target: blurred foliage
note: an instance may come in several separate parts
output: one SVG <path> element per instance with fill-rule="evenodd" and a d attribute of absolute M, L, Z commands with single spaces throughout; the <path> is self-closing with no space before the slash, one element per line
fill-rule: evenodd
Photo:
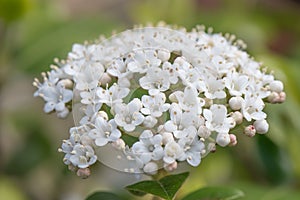
<path fill-rule="evenodd" d="M 49 1 L 41 0 L 0 0 L 0 95 L 1 99 L 0 112 L 0 193 L 1 199 L 80 199 L 97 190 L 108 189 L 118 184 L 117 188 L 126 186 L 119 173 L 111 171 L 110 178 L 103 178 L 109 175 L 97 171 L 106 169 L 102 166 L 92 172 L 96 174 L 84 181 L 68 171 L 61 161 L 62 156 L 55 151 L 63 138 L 67 137 L 70 121 L 60 121 L 51 116 L 43 117 L 41 101 L 31 98 L 33 90 L 27 87 L 19 89 L 12 86 L 16 82 L 20 82 L 17 86 L 30 85 L 33 77 L 48 69 L 54 57 L 65 58 L 73 43 L 81 43 L 97 39 L 100 34 L 108 36 L 113 30 L 122 31 L 137 23 L 157 22 L 163 20 L 168 23 L 181 25 L 189 29 L 198 24 L 214 27 L 215 32 L 225 32 L 234 33 L 248 44 L 247 50 L 257 60 L 262 61 L 269 71 L 274 70 L 275 76 L 284 81 L 287 94 L 287 101 L 281 105 L 266 106 L 270 128 L 269 134 L 250 139 L 238 134 L 239 145 L 231 149 L 218 149 L 216 153 L 207 156 L 198 168 L 192 170 L 191 175 L 178 195 L 178 199 L 204 186 L 225 185 L 240 189 L 245 193 L 244 199 L 264 199 L 268 200 L 291 199 L 300 199 L 300 122 L 300 81 L 298 77 L 300 72 L 300 4 L 297 0 L 261 0 L 256 1 L 248 0 L 132 0 L 105 0 L 101 1 L 91 0 L 82 1 L 60 0 Z M 13 104 L 21 95 L 28 95 L 31 103 L 19 101 L 19 105 Z"/>

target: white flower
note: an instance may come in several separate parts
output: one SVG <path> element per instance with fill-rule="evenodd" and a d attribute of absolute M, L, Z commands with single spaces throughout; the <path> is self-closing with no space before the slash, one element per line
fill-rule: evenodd
<path fill-rule="evenodd" d="M 52 81 L 47 79 L 45 79 L 43 84 L 39 83 L 40 82 L 35 82 L 35 84 L 38 88 L 38 89 L 34 94 L 34 96 L 41 96 L 46 102 L 44 108 L 44 112 L 48 113 L 54 110 L 58 112 L 65 112 L 66 110 L 65 104 L 72 100 L 73 94 L 74 93 L 70 90 L 65 88 L 64 85 L 57 83 L 57 79 Z"/>
<path fill-rule="evenodd" d="M 247 87 L 249 83 L 249 79 L 248 76 L 244 75 L 240 75 L 239 73 L 235 72 L 231 73 L 228 73 L 226 77 L 224 78 L 225 82 L 226 89 L 227 87 L 229 91 L 229 93 L 233 96 L 241 96 L 241 95 L 246 93 L 246 87 Z"/>
<path fill-rule="evenodd" d="M 178 78 L 181 70 L 179 70 L 179 67 L 177 63 L 172 64 L 169 62 L 164 62 L 162 66 L 162 69 L 168 73 L 169 81 L 172 84 L 176 84 L 178 82 Z"/>
<path fill-rule="evenodd" d="M 170 95 L 171 96 L 170 98 L 176 99 L 182 109 L 188 112 L 192 112 L 197 114 L 201 114 L 202 112 L 202 106 L 206 105 L 205 104 L 205 102 L 202 98 L 198 97 L 198 93 L 196 89 L 196 88 L 191 85 L 189 86 L 187 86 L 184 90 L 184 92 L 178 91 L 175 92 Z"/>
<path fill-rule="evenodd" d="M 75 82 L 76 82 L 75 87 L 76 89 L 81 90 L 91 90 L 97 87 L 99 83 L 99 81 L 102 76 L 104 72 L 104 68 L 101 64 L 94 66 L 88 65 L 80 70 L 80 73 L 76 74 L 74 78 Z"/>
<path fill-rule="evenodd" d="M 214 69 L 217 74 L 216 75 L 222 74 L 226 74 L 233 66 L 233 64 L 234 63 L 230 62 L 223 57 L 219 55 L 215 55 L 211 60 L 212 64 L 214 65 Z"/>
<path fill-rule="evenodd" d="M 161 65 L 161 60 L 157 58 L 157 54 L 155 50 L 149 49 L 145 49 L 147 50 L 137 51 L 128 55 L 127 57 L 128 57 L 126 61 L 127 63 L 127 68 L 132 72 L 145 73 L 150 68 L 156 68 Z"/>
<path fill-rule="evenodd" d="M 87 43 L 83 45 L 75 44 L 65 60 L 55 60 L 55 65 L 51 65 L 51 71 L 42 74 L 44 80 L 41 84 L 36 78 L 33 85 L 38 88 L 34 95 L 42 97 L 45 102 L 44 111 L 48 113 L 55 111 L 58 117 L 65 117 L 72 109 L 74 120 L 78 125 L 70 129 L 69 139 L 63 141 L 62 147 L 58 151 L 65 153 L 64 163 L 77 170 L 78 175 L 85 177 L 90 174 L 89 166 L 95 163 L 97 158 L 95 151 L 101 157 L 101 153 L 97 148 L 106 149 L 107 145 L 113 147 L 114 153 L 120 162 L 127 160 L 127 163 L 120 163 L 120 170 L 133 173 L 138 172 L 155 174 L 161 166 L 170 171 L 175 170 L 180 162 L 185 161 L 192 166 L 199 165 L 203 156 L 210 152 L 216 151 L 216 146 L 233 146 L 237 144 L 236 136 L 228 133 L 235 127 L 240 128 L 245 120 L 248 125 L 244 129 L 244 134 L 252 138 L 257 133 L 265 134 L 269 128 L 264 111 L 265 102 L 274 103 L 281 103 L 285 101 L 286 96 L 282 82 L 278 80 L 243 50 L 245 46 L 241 41 L 235 39 L 233 35 L 227 35 L 206 33 L 200 26 L 189 32 L 183 28 L 175 28 L 169 25 L 160 24 L 155 27 L 140 27 L 115 35 L 108 40 L 101 36 L 99 41 L 92 44 Z M 131 147 L 121 138 L 122 133 L 137 137 L 138 141 L 134 142 Z"/>
<path fill-rule="evenodd" d="M 72 154 L 69 159 L 71 163 L 79 168 L 85 168 L 93 164 L 97 161 L 97 157 L 94 153 L 94 151 L 92 147 L 88 145 L 76 144 L 75 145 L 71 153 Z"/>
<path fill-rule="evenodd" d="M 96 93 L 99 98 L 99 102 L 104 103 L 109 106 L 111 107 L 115 104 L 120 103 L 122 103 L 122 99 L 128 95 L 130 91 L 128 88 L 123 88 L 119 86 L 116 83 L 109 88 L 107 89 L 106 90 L 100 87 L 98 88 Z"/>
<path fill-rule="evenodd" d="M 227 110 L 225 106 L 223 105 L 218 104 L 214 104 L 209 108 L 211 109 L 204 109 L 203 113 L 206 120 L 205 124 L 209 130 L 214 131 L 221 133 L 228 133 L 230 128 L 232 128 L 234 122 L 233 118 L 229 117 L 227 119 Z"/>
<path fill-rule="evenodd" d="M 166 98 L 165 94 L 160 92 L 160 93 L 151 96 L 145 95 L 142 96 L 142 103 L 144 107 L 141 110 L 142 113 L 146 115 L 150 115 L 154 117 L 159 117 L 161 116 L 163 112 L 165 112 L 169 109 L 170 105 L 171 104 L 165 103 L 166 99 Z"/>
<path fill-rule="evenodd" d="M 158 120 L 154 117 L 150 116 L 147 116 L 144 118 L 143 125 L 148 128 L 152 128 L 157 124 Z"/>
<path fill-rule="evenodd" d="M 118 78 L 122 76 L 126 71 L 126 65 L 122 59 L 120 58 L 116 59 L 115 58 L 109 66 L 108 65 L 107 71 L 109 74 L 115 77 L 119 77 Z"/>
<path fill-rule="evenodd" d="M 244 100 L 242 104 L 242 108 L 241 110 L 244 117 L 247 121 L 251 121 L 252 119 L 257 120 L 261 120 L 266 118 L 266 113 L 265 113 L 262 111 L 265 105 L 264 104 L 263 100 L 255 96 L 250 96 L 246 95 Z"/>
<path fill-rule="evenodd" d="M 84 112 L 84 116 L 80 119 L 79 124 L 84 125 L 84 124 L 93 123 L 98 114 L 98 112 L 100 109 L 102 105 L 103 104 L 91 104 L 87 105 L 88 106 L 82 108 Z M 73 116 L 76 117 L 78 116 Z"/>
<path fill-rule="evenodd" d="M 98 101 L 100 100 L 98 96 L 96 94 L 96 90 L 92 90 L 90 91 L 84 91 L 80 92 L 81 102 L 82 104 L 86 104 L 86 105 L 90 104 L 94 105 L 100 102 Z"/>
<path fill-rule="evenodd" d="M 190 132 L 197 132 L 197 128 L 204 123 L 202 118 L 198 117 L 199 116 L 191 112 L 185 112 L 183 113 L 179 105 L 175 103 L 172 103 L 169 111 L 170 113 L 170 117 L 171 119 L 164 124 L 165 131 L 172 132 L 176 138 L 180 138 L 184 137 Z"/>
<path fill-rule="evenodd" d="M 114 142 L 118 140 L 121 136 L 121 132 L 117 129 L 117 126 L 114 119 L 107 121 L 101 117 L 97 117 L 95 121 L 95 129 L 92 129 L 89 134 L 90 137 L 95 140 L 95 144 L 98 146 L 103 146 L 105 145 L 109 142 Z"/>
<path fill-rule="evenodd" d="M 195 166 L 194 167 L 199 165 L 201 161 L 201 153 L 204 148 L 205 147 L 203 142 L 197 138 L 196 132 L 189 132 L 187 136 L 180 139 L 179 139 L 178 143 L 182 148 L 184 152 L 184 156 L 180 159 L 186 160 L 191 166 Z"/>
<path fill-rule="evenodd" d="M 205 81 L 206 85 L 205 91 L 204 96 L 210 99 L 221 99 L 226 97 L 226 94 L 224 90 L 223 90 L 225 86 L 224 80 L 220 79 L 218 79 L 215 77 L 208 77 Z"/>
<path fill-rule="evenodd" d="M 123 127 L 125 131 L 131 132 L 132 131 L 136 128 L 135 127 L 143 123 L 144 119 L 144 116 L 139 112 L 142 106 L 141 101 L 138 99 L 136 98 L 127 104 L 129 105 L 122 104 L 118 104 L 114 107 L 115 115 L 115 121 L 117 125 Z"/>
<path fill-rule="evenodd" d="M 168 73 L 167 72 L 162 70 L 159 68 L 151 68 L 147 71 L 146 75 L 139 80 L 140 86 L 144 89 L 148 90 L 150 95 L 154 95 L 159 93 L 160 91 L 162 92 L 168 90 L 170 86 L 170 82 L 169 80 Z"/>
<path fill-rule="evenodd" d="M 141 160 L 144 165 L 152 160 L 156 160 L 155 161 L 159 160 L 163 157 L 164 153 L 163 147 L 161 146 L 162 144 L 162 137 L 160 134 L 154 135 L 153 134 L 150 130 L 146 130 L 144 131 L 143 131 L 139 138 L 141 140 L 140 141 L 133 144 L 132 149 L 132 150 L 137 157 Z"/>
<path fill-rule="evenodd" d="M 164 155 L 163 160 L 166 164 L 170 164 L 175 162 L 177 159 L 182 160 L 182 157 L 183 159 L 185 155 L 183 150 L 181 146 L 176 142 L 175 141 L 171 141 L 167 143 L 164 150 Z"/>

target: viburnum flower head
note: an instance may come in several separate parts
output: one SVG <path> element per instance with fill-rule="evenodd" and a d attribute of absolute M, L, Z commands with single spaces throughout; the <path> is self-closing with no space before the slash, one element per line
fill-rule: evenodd
<path fill-rule="evenodd" d="M 108 38 L 102 37 L 93 43 L 75 44 L 65 60 L 55 60 L 56 65 L 52 65 L 50 72 L 42 73 L 43 81 L 35 79 L 34 84 L 38 89 L 33 96 L 39 96 L 45 101 L 44 112 L 49 113 L 55 112 L 59 118 L 64 118 L 72 111 L 75 124 L 70 130 L 69 139 L 64 140 L 59 151 L 65 154 L 64 162 L 80 176 L 85 177 L 91 174 L 89 167 L 95 163 L 97 159 L 108 166 L 124 172 L 155 174 L 161 168 L 170 171 L 176 170 L 179 163 L 186 163 L 194 167 L 198 166 L 201 162 L 203 157 L 218 147 L 234 146 L 238 144 L 238 136 L 244 134 L 252 138 L 256 133 L 263 134 L 268 133 L 269 127 L 264 109 L 266 103 L 281 103 L 285 101 L 284 84 L 266 71 L 269 71 L 244 51 L 245 44 L 228 34 L 206 32 L 204 26 L 198 26 L 190 31 L 182 27 L 167 25 L 162 22 L 155 26 L 139 26 Z M 245 130 L 240 133 L 236 130 Z"/>

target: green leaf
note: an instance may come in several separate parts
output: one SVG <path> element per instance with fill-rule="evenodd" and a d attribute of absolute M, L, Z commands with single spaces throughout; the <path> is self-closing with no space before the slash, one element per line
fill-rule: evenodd
<path fill-rule="evenodd" d="M 108 192 L 96 192 L 92 194 L 85 199 L 88 200 L 124 200 L 122 199 L 118 196 L 112 193 Z"/>
<path fill-rule="evenodd" d="M 182 200 L 231 200 L 238 199 L 244 196 L 244 193 L 240 190 L 234 188 L 224 187 L 204 187 L 206 188 L 202 188 L 191 193 L 184 197 Z"/>
<path fill-rule="evenodd" d="M 137 137 L 126 134 L 124 134 L 121 136 L 121 140 L 122 138 L 127 146 L 128 145 L 130 147 L 140 139 Z"/>
<path fill-rule="evenodd" d="M 127 186 L 126 189 L 130 192 L 135 195 L 142 196 L 148 193 L 161 197 L 168 200 L 172 200 L 179 189 L 188 176 L 190 172 L 186 172 L 184 173 L 166 176 L 158 180 L 148 181 L 143 181 Z"/>
<path fill-rule="evenodd" d="M 270 182 L 274 184 L 278 184 L 282 183 L 287 180 L 289 176 L 288 173 L 290 170 L 290 162 L 287 157 L 281 149 L 269 138 L 265 136 L 264 136 L 257 137 L 258 152 L 264 166 L 266 175 Z"/>

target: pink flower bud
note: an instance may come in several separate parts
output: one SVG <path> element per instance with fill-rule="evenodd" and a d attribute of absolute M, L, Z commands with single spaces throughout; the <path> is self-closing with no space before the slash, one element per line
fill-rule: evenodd
<path fill-rule="evenodd" d="M 230 138 L 230 141 L 229 146 L 233 146 L 237 145 L 237 140 L 236 135 L 232 134 L 229 134 Z"/>
<path fill-rule="evenodd" d="M 255 126 L 254 125 L 250 125 L 246 127 L 245 126 L 244 133 L 245 135 L 249 137 L 251 137 L 255 136 L 256 132 Z"/>
<path fill-rule="evenodd" d="M 165 170 L 170 172 L 175 170 L 176 168 L 177 170 L 177 162 L 176 161 L 170 164 L 165 165 L 164 168 Z"/>
<path fill-rule="evenodd" d="M 79 169 L 78 168 L 77 175 L 78 176 L 84 179 L 88 178 L 91 174 L 91 172 L 89 168 L 84 168 L 82 169 L 83 168 Z"/>

